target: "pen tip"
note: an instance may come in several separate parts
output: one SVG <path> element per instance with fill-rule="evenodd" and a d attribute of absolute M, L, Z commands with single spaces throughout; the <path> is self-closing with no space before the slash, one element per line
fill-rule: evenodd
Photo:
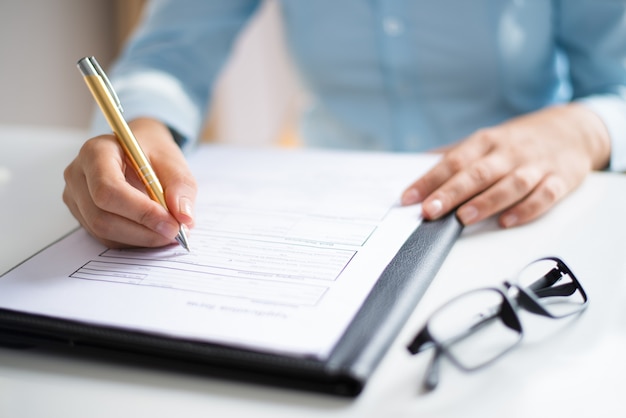
<path fill-rule="evenodd" d="M 179 231 L 178 235 L 176 237 L 176 241 L 188 252 L 190 252 L 190 248 L 188 242 L 188 241 L 183 225 L 181 225 Z"/>

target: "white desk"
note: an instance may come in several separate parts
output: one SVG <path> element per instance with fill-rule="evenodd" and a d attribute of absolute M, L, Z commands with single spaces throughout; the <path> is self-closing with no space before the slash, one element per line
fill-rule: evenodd
<path fill-rule="evenodd" d="M 0 200 L 2 204 L 0 210 L 0 230 L 4 239 L 0 240 L 0 273 L 4 272 L 65 233 L 78 225 L 62 202 L 62 193 L 64 185 L 63 170 L 76 154 L 85 138 L 85 134 L 80 131 L 67 129 L 26 128 L 0 126 Z"/>
<path fill-rule="evenodd" d="M 436 278 L 361 396 L 351 400 L 222 380 L 28 352 L 0 349 L 0 417 L 115 417 L 134 416 L 169 417 L 215 416 L 290 417 L 441 417 L 618 416 L 624 413 L 621 400 L 626 389 L 626 247 L 623 243 L 626 232 L 626 176 L 594 172 L 578 190 L 542 219 L 524 227 L 500 231 L 492 221 L 467 229 L 450 254 Z M 553 321 L 528 315 L 521 317 L 527 332 L 520 346 L 491 367 L 473 374 L 464 374 L 443 362 L 440 387 L 433 394 L 423 395 L 418 390 L 430 354 L 410 357 L 404 347 L 431 311 L 453 295 L 472 287 L 497 284 L 532 258 L 549 254 L 562 256 L 579 277 L 591 300 L 587 312 L 573 320 Z M 82 137 L 80 132 L 0 127 L 0 166 L 10 169 L 0 177 L 0 226 L 2 233 L 0 271 L 8 268 L 77 225 L 61 201 L 62 170 L 78 150 Z"/>

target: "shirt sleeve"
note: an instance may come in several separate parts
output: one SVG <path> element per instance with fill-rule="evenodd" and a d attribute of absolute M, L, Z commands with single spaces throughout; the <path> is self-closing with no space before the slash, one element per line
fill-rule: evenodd
<path fill-rule="evenodd" d="M 140 117 L 151 117 L 163 122 L 180 135 L 179 141 L 187 146 L 195 142 L 199 135 L 207 112 L 213 84 L 226 60 L 237 35 L 258 6 L 259 0 L 157 0 L 147 3 L 141 22 L 110 71 L 110 78 L 123 106 L 125 119 L 130 120 Z M 104 118 L 96 111 L 92 124 L 92 135 L 111 131 Z"/>
<path fill-rule="evenodd" d="M 557 33 L 558 41 L 568 60 L 572 88 L 573 100 L 579 102 L 598 114 L 605 124 L 611 137 L 611 156 L 609 169 L 616 171 L 626 171 L 626 0 L 559 0 L 557 12 L 558 18 Z"/>

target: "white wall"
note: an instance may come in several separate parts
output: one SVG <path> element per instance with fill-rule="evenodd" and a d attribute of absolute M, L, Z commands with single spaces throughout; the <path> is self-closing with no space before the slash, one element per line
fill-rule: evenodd
<path fill-rule="evenodd" d="M 114 52 L 114 35 L 112 2 L 104 0 L 0 0 L 0 124 L 60 126 L 86 128 L 93 106 L 93 102 L 75 65 L 76 61 L 86 55 L 94 55 L 103 63 L 108 63 Z"/>
<path fill-rule="evenodd" d="M 114 56 L 116 36 L 114 2 L 109 0 L 0 0 L 0 124 L 39 125 L 87 128 L 94 104 L 75 65 L 78 59 L 86 55 L 95 55 L 105 68 Z M 245 31 L 237 44 L 234 55 L 218 85 L 215 110 L 218 119 L 213 132 L 219 140 L 240 143 L 264 144 L 272 141 L 282 132 L 300 101 L 298 83 L 292 72 L 284 47 L 277 6 L 273 0 L 265 2 L 258 16 Z"/>
<path fill-rule="evenodd" d="M 216 90 L 216 100 L 215 109 L 218 119 L 216 133 L 218 140 L 236 143 L 261 145 L 273 142 L 287 131 L 294 128 L 295 120 L 307 101 L 288 55 L 281 24 L 278 5 L 274 0 L 266 0 L 257 14 L 242 34 L 235 47 L 234 52 L 219 81 Z"/>

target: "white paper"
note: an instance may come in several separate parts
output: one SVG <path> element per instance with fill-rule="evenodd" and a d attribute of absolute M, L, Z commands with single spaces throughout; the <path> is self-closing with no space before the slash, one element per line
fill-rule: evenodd
<path fill-rule="evenodd" d="M 400 207 L 399 198 L 402 191 L 433 164 L 437 157 L 430 155 L 270 149 L 255 149 L 203 146 L 189 160 L 200 185 L 196 208 L 196 226 L 189 235 L 191 254 L 176 245 L 159 249 L 111 250 L 100 245 L 83 230 L 79 230 L 40 253 L 0 278 L 0 307 L 85 322 L 299 356 L 326 358 L 348 326 L 387 264 L 421 221 L 420 206 Z"/>

